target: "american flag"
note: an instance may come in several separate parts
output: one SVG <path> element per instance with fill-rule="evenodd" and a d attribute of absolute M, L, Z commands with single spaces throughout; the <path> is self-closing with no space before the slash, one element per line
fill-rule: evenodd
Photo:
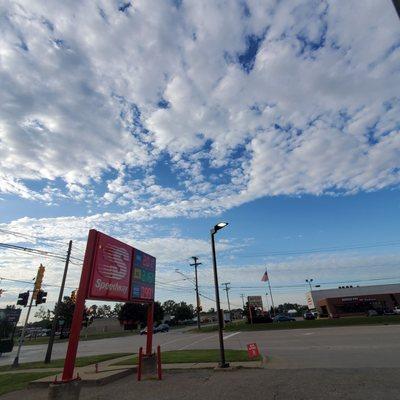
<path fill-rule="evenodd" d="M 262 277 L 261 281 L 264 281 L 265 282 L 269 280 L 268 273 L 266 269 Z"/>

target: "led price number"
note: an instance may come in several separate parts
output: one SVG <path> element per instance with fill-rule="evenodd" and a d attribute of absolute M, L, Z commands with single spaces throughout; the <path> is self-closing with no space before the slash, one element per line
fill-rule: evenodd
<path fill-rule="evenodd" d="M 152 287 L 146 287 L 142 286 L 141 289 L 140 294 L 141 292 L 141 298 L 146 299 L 151 299 L 155 296 L 153 296 L 154 290 Z"/>

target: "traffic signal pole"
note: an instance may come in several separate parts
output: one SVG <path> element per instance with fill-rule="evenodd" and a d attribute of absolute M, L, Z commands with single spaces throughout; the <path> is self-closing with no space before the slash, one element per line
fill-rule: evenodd
<path fill-rule="evenodd" d="M 61 302 L 62 302 L 65 284 L 68 269 L 70 258 L 72 247 L 72 239 L 69 242 L 67 254 L 62 281 L 59 294 L 58 301 L 56 305 L 55 310 L 49 341 L 45 358 L 45 363 L 50 363 L 51 361 L 52 350 L 55 338 L 55 332 L 57 327 L 59 315 L 59 310 Z"/>
<path fill-rule="evenodd" d="M 32 306 L 32 305 L 34 298 L 33 292 L 32 292 L 30 301 L 27 314 L 25 320 L 24 326 L 23 327 L 22 332 L 19 339 L 19 343 L 18 347 L 17 354 L 12 365 L 13 368 L 17 368 L 19 365 L 19 357 L 21 350 L 22 345 L 24 340 L 25 332 Z"/>

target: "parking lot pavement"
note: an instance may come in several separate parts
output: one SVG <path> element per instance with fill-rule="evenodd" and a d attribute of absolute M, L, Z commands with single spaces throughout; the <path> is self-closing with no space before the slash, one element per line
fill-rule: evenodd
<path fill-rule="evenodd" d="M 107 400 L 117 398 L 121 400 L 135 399 L 140 400 L 156 399 L 165 400 L 219 400 L 223 398 L 231 400 L 241 399 L 262 400 L 362 400 L 399 400 L 400 384 L 398 378 L 400 369 L 344 369 L 337 369 L 268 370 L 240 370 L 225 372 L 216 372 L 212 370 L 207 370 L 184 372 L 166 372 L 162 381 L 152 380 L 137 382 L 134 376 L 129 376 L 104 386 L 82 388 L 80 400 Z M 47 397 L 47 389 L 33 389 L 3 395 L 2 400 L 17 400 L 24 397 L 34 400 L 41 400 Z"/>
<path fill-rule="evenodd" d="M 267 355 L 270 359 L 269 368 L 357 368 L 361 367 L 378 368 L 400 368 L 400 342 L 398 338 L 400 334 L 400 325 L 373 325 L 369 326 L 355 326 L 267 331 L 225 332 L 225 347 L 231 349 L 246 349 L 246 345 L 255 342 L 263 354 Z M 181 330 L 172 330 L 168 333 L 159 333 L 154 336 L 154 346 L 161 345 L 162 351 L 175 350 L 206 349 L 218 348 L 219 344 L 217 332 L 201 333 L 192 333 Z M 80 342 L 77 356 L 84 356 L 113 353 L 137 352 L 140 346 L 145 346 L 146 336 L 134 335 L 122 337 Z M 43 345 L 22 347 L 20 362 L 39 361 L 44 359 L 47 346 Z M 67 343 L 58 343 L 54 345 L 53 359 L 64 358 L 66 353 Z M 0 365 L 12 364 L 14 353 L 0 356 Z"/>

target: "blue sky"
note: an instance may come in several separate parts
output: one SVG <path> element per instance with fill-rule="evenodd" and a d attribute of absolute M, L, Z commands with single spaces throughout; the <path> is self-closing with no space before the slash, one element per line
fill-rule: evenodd
<path fill-rule="evenodd" d="M 87 230 L 96 227 L 158 257 L 158 294 L 160 301 L 171 297 L 193 302 L 193 285 L 175 272 L 175 267 L 190 275 L 189 256 L 198 255 L 204 263 L 200 275 L 203 295 L 213 298 L 208 229 L 223 218 L 231 224 L 218 234 L 221 281 L 231 281 L 233 301 L 240 305 L 240 293 L 254 294 L 265 291 L 259 280 L 267 264 L 278 301 L 304 302 L 304 278 L 311 277 L 327 287 L 358 280 L 363 284 L 394 281 L 400 256 L 398 233 L 400 165 L 400 24 L 390 1 L 365 1 L 361 9 L 356 1 L 331 2 L 315 0 L 293 2 L 265 1 L 144 1 L 126 2 L 100 1 L 52 5 L 10 0 L 0 8 L 0 229 L 22 233 L 42 239 L 23 238 L 2 232 L 1 241 L 63 252 L 62 244 L 73 238 L 76 257 L 82 257 Z M 1 250 L 0 276 L 19 279 L 35 271 L 39 258 Z M 46 276 L 49 285 L 58 283 L 63 265 L 49 260 Z M 2 302 L 11 301 L 21 287 L 4 281 L 8 291 Z M 69 279 L 70 288 L 78 285 L 79 265 L 73 266 Z M 56 289 L 50 286 L 50 304 Z M 205 308 L 213 304 L 204 298 Z"/>

